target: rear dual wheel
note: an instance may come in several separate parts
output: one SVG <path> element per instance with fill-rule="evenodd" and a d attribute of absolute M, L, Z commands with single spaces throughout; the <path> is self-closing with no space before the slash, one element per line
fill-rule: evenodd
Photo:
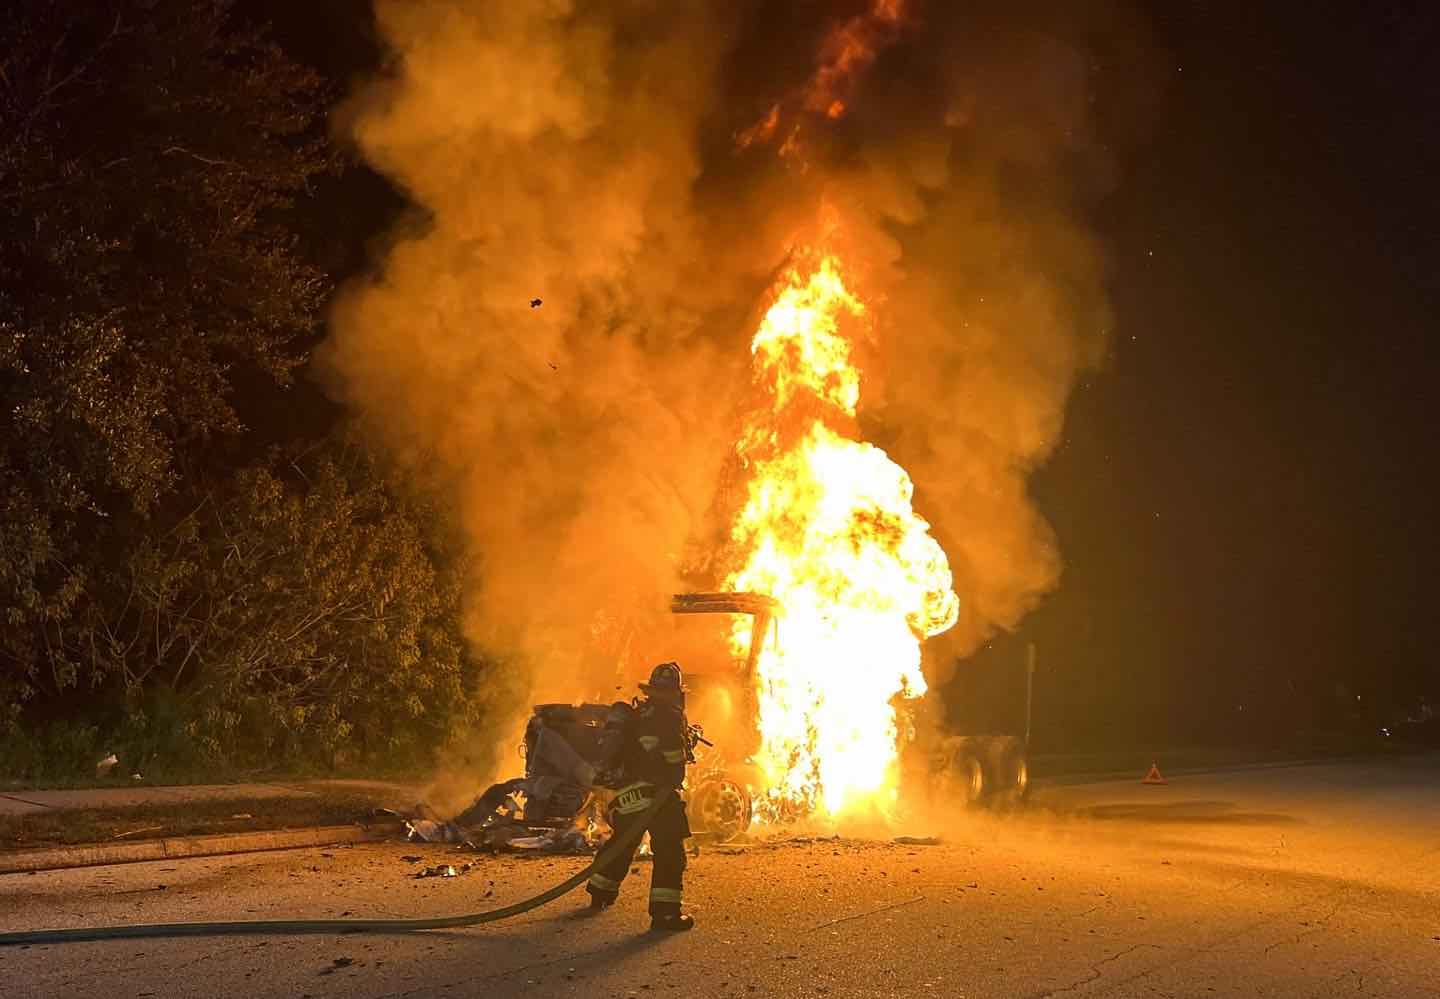
<path fill-rule="evenodd" d="M 1018 806 L 1028 795 L 1029 783 L 1028 764 L 1023 746 L 1018 740 L 1006 738 L 999 740 L 971 740 L 955 749 L 943 770 L 944 794 L 969 808 L 984 805 L 1003 808 Z"/>
<path fill-rule="evenodd" d="M 975 807 L 984 800 L 988 791 L 985 769 L 979 759 L 967 752 L 956 752 L 948 767 L 945 780 L 947 795 L 954 800 L 958 800 L 967 807 Z"/>
<path fill-rule="evenodd" d="M 1019 808 L 1028 797 L 1029 785 L 1028 762 L 1023 752 L 1008 752 L 1001 756 L 1000 766 L 1003 772 L 1002 778 L 990 803 L 995 809 L 1004 810 Z"/>

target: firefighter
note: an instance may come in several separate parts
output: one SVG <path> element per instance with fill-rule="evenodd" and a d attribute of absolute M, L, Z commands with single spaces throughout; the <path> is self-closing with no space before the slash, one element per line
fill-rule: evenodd
<path fill-rule="evenodd" d="M 629 726 L 621 753 L 622 767 L 625 778 L 611 803 L 608 816 L 613 831 L 612 841 L 633 830 L 660 792 L 681 789 L 690 757 L 689 733 L 681 671 L 677 663 L 667 662 L 654 667 L 649 682 L 639 684 L 645 698 L 637 704 L 633 723 Z M 652 930 L 687 931 L 695 924 L 692 916 L 681 913 L 683 871 L 686 866 L 684 840 L 691 835 L 684 802 L 676 792 L 661 808 L 648 825 L 653 861 L 649 907 Z M 587 886 L 592 911 L 600 911 L 614 904 L 639 842 L 594 872 Z"/>

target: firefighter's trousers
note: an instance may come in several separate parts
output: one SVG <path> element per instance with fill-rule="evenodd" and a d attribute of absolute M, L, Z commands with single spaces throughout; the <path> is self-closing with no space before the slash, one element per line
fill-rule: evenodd
<path fill-rule="evenodd" d="M 648 827 L 653 858 L 649 910 L 653 916 L 676 915 L 680 912 L 686 858 L 684 840 L 691 835 L 684 803 L 676 794 L 657 812 Z M 622 792 L 612 804 L 609 814 L 613 839 L 623 836 L 638 822 L 653 801 L 654 788 L 640 788 L 640 794 Z M 587 887 L 588 892 L 599 899 L 614 901 L 632 863 L 638 842 L 592 874 Z"/>

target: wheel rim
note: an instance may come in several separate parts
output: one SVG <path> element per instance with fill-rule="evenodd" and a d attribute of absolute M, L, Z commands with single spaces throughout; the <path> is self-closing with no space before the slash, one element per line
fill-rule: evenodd
<path fill-rule="evenodd" d="M 752 806 L 748 793 L 733 781 L 723 779 L 707 783 L 698 790 L 696 797 L 697 817 L 705 830 L 719 834 L 723 838 L 730 838 L 747 830 L 753 817 Z"/>

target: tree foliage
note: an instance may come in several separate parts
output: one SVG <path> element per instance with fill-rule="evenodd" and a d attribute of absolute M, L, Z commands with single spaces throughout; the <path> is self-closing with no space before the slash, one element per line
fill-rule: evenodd
<path fill-rule="evenodd" d="M 0 608 L 0 660 L 7 668 L 0 703 L 94 679 L 79 674 L 71 627 L 101 568 L 120 556 L 137 529 L 202 472 L 207 446 L 242 429 L 232 397 L 236 380 L 259 377 L 284 384 L 305 355 L 328 283 L 303 257 L 285 217 L 293 201 L 334 159 L 318 127 L 324 107 L 321 80 L 287 60 L 263 35 L 238 23 L 226 0 L 39 0 L 0 9 Z"/>
<path fill-rule="evenodd" d="M 338 159 L 324 137 L 325 84 L 289 60 L 225 0 L 36 0 L 0 7 L 0 768 L 35 778 L 73 771 L 102 746 L 119 751 L 127 766 L 255 765 L 421 758 L 475 718 L 480 663 L 467 652 L 459 628 L 464 567 L 451 557 L 439 516 L 387 476 L 343 430 L 292 426 L 266 412 L 264 438 L 243 424 L 289 386 L 315 338 L 330 281 L 307 256 L 301 200 Z"/>
<path fill-rule="evenodd" d="M 328 446 L 301 460 L 273 460 L 242 471 L 163 534 L 151 534 L 104 586 L 116 599 L 90 605 L 94 613 L 84 622 L 86 673 L 116 675 L 128 691 L 165 686 L 181 704 L 189 734 L 206 757 L 253 763 L 299 754 L 314 758 L 370 756 L 443 744 L 451 725 L 465 720 L 476 676 L 457 626 L 464 566 L 447 562 L 434 542 L 443 532 L 433 512 L 388 485 L 359 448 Z"/>

